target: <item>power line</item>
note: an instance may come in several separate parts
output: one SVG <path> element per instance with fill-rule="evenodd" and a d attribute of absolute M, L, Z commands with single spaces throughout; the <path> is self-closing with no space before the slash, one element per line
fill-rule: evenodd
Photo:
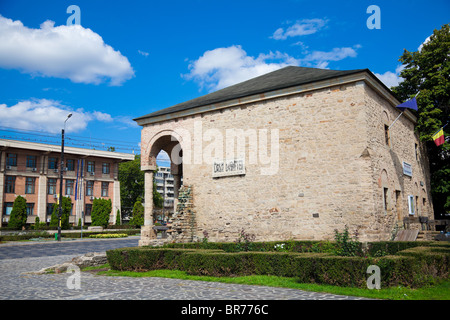
<path fill-rule="evenodd" d="M 108 139 L 95 138 L 72 135 L 69 135 L 65 137 L 70 145 L 72 145 L 93 148 L 104 149 L 106 150 L 113 146 L 115 149 L 135 151 L 140 150 L 138 143 L 131 143 L 128 141 Z M 9 135 L 0 135 L 0 137 L 7 139 L 13 139 L 31 141 L 42 143 L 59 144 L 60 135 L 41 131 L 29 130 L 3 126 L 0 126 L 0 131 L 9 132 L 19 134 L 25 136 Z M 29 138 L 30 134 L 33 138 Z M 50 139 L 43 139 L 48 138 Z"/>

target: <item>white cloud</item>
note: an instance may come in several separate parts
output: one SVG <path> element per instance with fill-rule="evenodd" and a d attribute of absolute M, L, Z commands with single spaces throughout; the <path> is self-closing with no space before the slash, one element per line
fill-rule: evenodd
<path fill-rule="evenodd" d="M 144 51 L 138 50 L 138 53 L 145 57 L 148 57 L 149 55 L 149 53 Z"/>
<path fill-rule="evenodd" d="M 210 91 L 214 91 L 282 68 L 288 66 L 300 66 L 324 68 L 328 67 L 329 62 L 342 60 L 348 57 L 356 57 L 357 52 L 356 50 L 361 46 L 357 45 L 352 48 L 348 47 L 336 48 L 329 52 L 319 51 L 314 51 L 308 54 L 303 58 L 295 58 L 285 53 L 278 52 L 266 54 L 261 53 L 256 57 L 248 56 L 241 46 L 233 46 L 225 48 L 219 48 L 205 52 L 202 56 L 189 64 L 189 73 L 181 76 L 186 79 L 195 81 L 199 84 L 201 89 L 207 88 Z"/>
<path fill-rule="evenodd" d="M 190 73 L 182 76 L 189 80 L 195 80 L 200 84 L 201 88 L 205 87 L 211 91 L 217 90 L 229 86 L 290 65 L 298 65 L 298 61 L 294 58 L 280 52 L 265 54 L 260 54 L 257 58 L 248 56 L 241 46 L 233 46 L 225 48 L 219 48 L 205 52 L 201 57 L 194 61 L 189 65 Z"/>
<path fill-rule="evenodd" d="M 325 26 L 328 20 L 320 19 L 305 19 L 298 21 L 294 24 L 285 30 L 282 28 L 278 28 L 274 33 L 271 38 L 278 40 L 285 40 L 289 37 L 293 37 L 313 34 L 315 33 Z"/>
<path fill-rule="evenodd" d="M 396 68 L 395 72 L 387 71 L 383 74 L 375 73 L 376 76 L 389 88 L 396 86 L 397 86 L 404 80 L 399 75 L 402 70 L 403 70 L 404 66 L 405 65 L 400 65 Z"/>
<path fill-rule="evenodd" d="M 306 57 L 300 60 L 307 66 L 311 66 L 319 68 L 327 68 L 330 61 L 339 61 L 349 57 L 356 57 L 358 52 L 354 49 L 357 49 L 361 47 L 359 45 L 355 45 L 353 48 L 351 47 L 334 48 L 330 51 L 326 52 L 327 51 L 315 51 L 305 56 Z"/>
<path fill-rule="evenodd" d="M 108 114 L 96 111 L 92 112 L 86 112 L 82 109 L 75 110 L 56 101 L 44 99 L 34 99 L 19 102 L 15 105 L 9 107 L 5 104 L 0 104 L 0 126 L 9 127 L 13 127 L 19 129 L 41 131 L 52 133 L 60 133 L 65 121 L 69 113 L 72 113 L 72 116 L 66 124 L 66 132 L 78 132 L 83 130 L 87 127 L 88 123 L 95 120 L 103 122 L 112 122 L 113 118 Z"/>
<path fill-rule="evenodd" d="M 119 85 L 134 76 L 134 72 L 127 58 L 104 42 L 101 36 L 91 30 L 78 25 L 68 26 L 64 25 L 55 27 L 53 21 L 46 21 L 42 23 L 39 29 L 34 29 L 24 26 L 21 21 L 14 21 L 0 15 L 0 68 L 17 69 L 23 72 L 35 75 L 68 79 L 76 83 L 87 83 L 98 84 L 109 80 L 111 85 Z"/>

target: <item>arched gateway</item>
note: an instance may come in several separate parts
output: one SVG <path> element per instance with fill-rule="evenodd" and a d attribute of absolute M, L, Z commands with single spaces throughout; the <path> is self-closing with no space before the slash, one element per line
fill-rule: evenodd
<path fill-rule="evenodd" d="M 139 243 L 140 246 L 149 245 L 152 239 L 156 239 L 156 234 L 153 228 L 153 185 L 154 173 L 157 168 L 156 165 L 156 158 L 162 149 L 164 151 L 169 155 L 171 162 L 171 172 L 174 178 L 174 188 L 175 208 L 177 203 L 178 193 L 181 186 L 182 176 L 182 161 L 181 136 L 172 130 L 162 130 L 153 136 L 147 146 L 141 148 L 146 151 L 141 158 L 142 159 L 141 170 L 145 172 L 145 198 L 144 225 L 141 229 L 141 239 Z"/>

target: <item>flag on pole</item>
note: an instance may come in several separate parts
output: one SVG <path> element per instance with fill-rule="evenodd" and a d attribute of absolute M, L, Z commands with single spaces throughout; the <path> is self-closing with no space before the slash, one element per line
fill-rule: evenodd
<path fill-rule="evenodd" d="M 412 109 L 417 111 L 418 109 L 416 98 L 415 97 L 399 105 L 397 105 L 397 108 L 405 108 Z"/>
<path fill-rule="evenodd" d="M 445 140 L 445 138 L 443 128 L 442 128 L 437 132 L 432 136 L 432 137 L 436 145 L 436 146 L 440 146 L 440 145 L 444 144 Z"/>

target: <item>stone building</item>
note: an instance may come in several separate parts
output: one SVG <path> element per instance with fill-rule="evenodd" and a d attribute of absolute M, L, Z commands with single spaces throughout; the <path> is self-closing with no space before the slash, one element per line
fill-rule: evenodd
<path fill-rule="evenodd" d="M 183 186 L 189 187 L 192 202 L 188 217 L 191 237 L 184 241 L 201 239 L 203 230 L 207 232 L 211 241 L 235 241 L 240 230 L 257 235 L 255 240 L 322 239 L 333 239 L 335 229 L 342 231 L 346 225 L 351 233 L 358 231 L 360 241 L 389 240 L 406 217 L 433 217 L 428 162 L 424 148 L 414 131 L 416 118 L 411 111 L 396 108 L 400 103 L 389 89 L 368 69 L 340 71 L 297 67 L 287 67 L 180 104 L 134 119 L 142 126 L 141 141 L 141 165 L 146 177 L 145 199 L 151 199 L 153 175 L 158 154 L 162 149 L 171 156 L 176 198 L 183 178 Z M 145 225 L 142 230 L 140 246 L 149 244 L 154 236 L 151 217 L 152 201 L 145 201 Z M 177 230 L 176 236 L 188 232 L 186 228 Z M 403 110 L 402 116 L 390 127 Z"/>
<path fill-rule="evenodd" d="M 27 199 L 27 223 L 34 223 L 37 216 L 41 222 L 49 222 L 54 204 L 59 201 L 60 187 L 60 166 L 61 146 L 20 141 L 0 139 L 0 211 L 2 215 L 2 225 L 7 226 L 14 201 L 18 194 Z M 63 196 L 72 198 L 72 210 L 68 223 L 78 225 L 79 219 L 83 216 L 83 224 L 90 224 L 92 204 L 95 198 L 112 199 L 112 209 L 110 222 L 114 224 L 117 211 L 120 207 L 120 183 L 118 179 L 118 162 L 134 160 L 133 154 L 68 147 L 64 147 L 64 154 L 65 166 L 63 174 Z"/>

